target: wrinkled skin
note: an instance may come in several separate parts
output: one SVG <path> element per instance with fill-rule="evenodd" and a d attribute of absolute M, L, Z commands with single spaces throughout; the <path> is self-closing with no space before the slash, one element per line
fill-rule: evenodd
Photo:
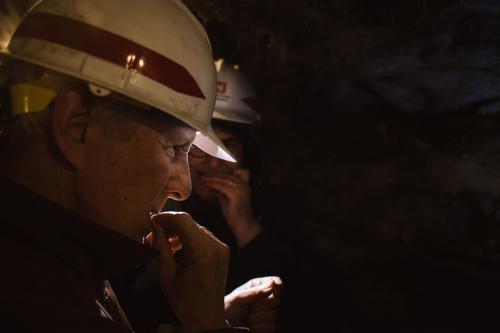
<path fill-rule="evenodd" d="M 146 118 L 134 118 L 122 120 L 120 126 L 105 112 L 96 111 L 90 114 L 89 124 L 86 130 L 85 145 L 80 170 L 76 177 L 79 209 L 91 219 L 105 225 L 130 238 L 140 240 L 150 230 L 149 213 L 153 211 L 159 211 L 168 199 L 183 200 L 189 196 L 191 189 L 187 154 L 194 139 L 195 133 L 193 129 L 180 125 L 160 122 Z"/>
<path fill-rule="evenodd" d="M 54 140 L 66 163 L 72 166 L 58 179 L 64 179 L 65 203 L 82 215 L 132 239 L 139 240 L 152 228 L 153 234 L 153 246 L 161 253 L 157 259 L 162 289 L 173 310 L 183 325 L 184 332 L 193 332 L 226 327 L 223 302 L 229 254 L 228 248 L 205 229 L 198 226 L 188 214 L 159 214 L 150 218 L 150 212 L 160 210 L 168 199 L 183 200 L 189 196 L 191 188 L 189 172 L 188 153 L 195 136 L 193 129 L 152 114 L 138 113 L 144 111 L 138 110 L 117 118 L 104 108 L 111 105 L 99 104 L 90 110 L 84 107 L 81 92 L 68 89 L 56 98 L 52 115 L 52 124 Z M 174 257 L 165 230 L 178 236 L 182 244 L 184 254 L 180 257 Z M 124 104 L 122 108 L 131 108 Z"/>

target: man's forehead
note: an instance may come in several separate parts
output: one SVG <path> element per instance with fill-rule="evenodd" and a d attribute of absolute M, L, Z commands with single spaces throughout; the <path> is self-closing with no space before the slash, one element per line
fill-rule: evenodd
<path fill-rule="evenodd" d="M 196 133 L 195 129 L 187 124 L 171 115 L 166 112 L 156 109 L 135 101 L 112 98 L 111 101 L 115 110 L 119 110 L 123 111 L 125 109 L 132 115 L 135 120 L 146 125 L 154 127 L 165 135 L 174 139 L 181 140 L 186 140 L 192 138 L 194 140 Z"/>
<path fill-rule="evenodd" d="M 181 123 L 177 124 L 168 123 L 164 125 L 163 133 L 170 141 L 175 142 L 184 143 L 191 142 L 195 139 L 196 135 L 196 131 L 192 128 L 187 125 Z"/>

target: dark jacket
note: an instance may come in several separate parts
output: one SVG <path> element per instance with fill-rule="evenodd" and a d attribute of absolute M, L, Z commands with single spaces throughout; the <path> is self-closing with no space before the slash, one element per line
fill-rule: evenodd
<path fill-rule="evenodd" d="M 100 225 L 84 220 L 66 209 L 4 178 L 0 178 L 0 206 L 2 229 L 0 237 L 0 260 L 2 267 L 0 289 L 0 330 L 4 332 L 107 332 L 128 332 L 132 331 L 107 281 L 108 276 L 128 271 L 154 257 L 157 252 L 147 246 L 142 245 Z"/>

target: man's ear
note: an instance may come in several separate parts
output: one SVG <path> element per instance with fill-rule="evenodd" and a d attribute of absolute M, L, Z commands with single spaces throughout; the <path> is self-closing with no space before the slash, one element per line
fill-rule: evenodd
<path fill-rule="evenodd" d="M 83 163 L 85 151 L 85 138 L 90 116 L 90 111 L 84 102 L 84 93 L 79 88 L 68 87 L 60 91 L 54 101 L 51 114 L 51 121 L 52 135 L 56 145 L 63 159 L 76 170 L 80 169 Z"/>

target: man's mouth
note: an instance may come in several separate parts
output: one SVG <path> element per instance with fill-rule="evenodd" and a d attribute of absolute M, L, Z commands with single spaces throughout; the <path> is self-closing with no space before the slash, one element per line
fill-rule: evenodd
<path fill-rule="evenodd" d="M 169 198 L 168 195 L 169 194 L 165 191 L 163 191 L 155 202 L 154 201 L 151 207 L 150 214 L 148 215 L 160 213 L 163 209 L 163 208 L 166 204 Z"/>

